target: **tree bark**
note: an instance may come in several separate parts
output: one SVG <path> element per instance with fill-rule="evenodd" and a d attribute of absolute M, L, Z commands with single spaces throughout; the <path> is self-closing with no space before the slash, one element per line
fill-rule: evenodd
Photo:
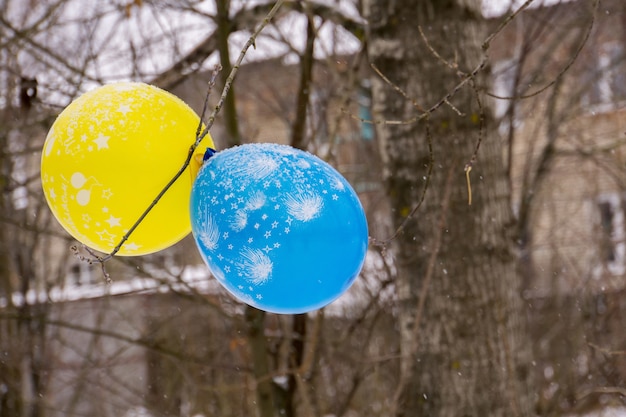
<path fill-rule="evenodd" d="M 395 416 L 531 416 L 532 403 L 528 388 L 530 358 L 519 293 L 519 283 L 510 238 L 512 219 L 509 203 L 510 192 L 502 159 L 502 147 L 469 82 L 443 104 L 418 122 L 376 125 L 384 164 L 387 189 L 393 210 L 393 223 L 398 229 L 421 197 L 425 184 L 429 182 L 424 203 L 391 243 L 397 272 L 396 282 L 402 355 L 400 383 L 393 403 Z M 415 118 L 441 100 L 463 80 L 464 75 L 477 68 L 483 56 L 481 45 L 487 36 L 485 24 L 478 10 L 479 2 L 453 0 L 405 1 L 367 0 L 364 7 L 370 26 L 368 50 L 370 60 L 389 81 L 378 75 L 372 77 L 373 111 L 376 120 L 397 121 Z M 482 144 L 472 171 L 472 204 L 468 205 L 468 188 L 464 171 L 465 164 L 473 160 L 481 124 L 485 118 L 487 127 L 482 132 Z M 434 158 L 431 176 L 427 175 L 431 159 L 430 141 Z M 481 71 L 474 80 L 482 86 L 484 75 Z"/>
<path fill-rule="evenodd" d="M 3 318 L 0 323 L 0 417 L 20 417 L 25 414 L 26 406 L 22 395 L 24 379 L 22 370 L 24 353 L 21 341 L 23 333 L 23 322 L 17 319 Z M 13 242 L 11 242 L 6 219 L 10 219 L 10 175 L 12 167 L 8 150 L 8 134 L 4 131 L 0 136 L 0 218 L 4 221 L 0 226 L 0 298 L 4 299 L 7 304 L 3 313 L 8 317 L 12 315 L 18 316 L 18 310 L 13 303 L 12 295 L 15 291 L 15 280 L 13 275 L 11 259 Z"/>
<path fill-rule="evenodd" d="M 218 42 L 218 46 L 222 71 L 220 75 L 221 84 L 219 89 L 222 90 L 232 69 L 228 41 L 231 31 L 232 23 L 229 16 L 230 4 L 230 0 L 216 0 L 217 11 L 216 20 L 217 24 Z M 229 147 L 231 146 L 240 145 L 242 141 L 239 129 L 239 125 L 235 103 L 235 95 L 234 86 L 230 86 L 231 91 L 224 100 L 223 111 L 223 118 L 227 136 L 225 140 Z"/>
<path fill-rule="evenodd" d="M 275 408 L 272 390 L 272 382 L 270 378 L 270 366 L 268 358 L 268 351 L 267 340 L 265 334 L 265 317 L 266 313 L 251 306 L 246 306 L 245 315 L 245 319 L 248 343 L 251 357 L 257 403 L 258 417 L 273 417 Z"/>
<path fill-rule="evenodd" d="M 292 125 L 291 146 L 300 149 L 306 150 L 306 130 L 307 114 L 313 73 L 314 57 L 314 47 L 316 35 L 316 31 L 313 16 L 307 15 L 307 22 L 306 45 L 301 57 L 300 66 L 300 78 L 295 107 L 296 111 L 296 116 Z"/>

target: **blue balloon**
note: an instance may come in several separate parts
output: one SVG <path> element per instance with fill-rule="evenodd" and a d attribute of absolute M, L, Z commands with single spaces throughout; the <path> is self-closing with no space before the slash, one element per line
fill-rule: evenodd
<path fill-rule="evenodd" d="M 343 294 L 358 276 L 364 261 L 368 244 L 367 221 L 359 199 L 349 183 L 331 166 L 314 155 L 285 145 L 269 144 L 247 144 L 216 153 L 206 161 L 200 170 L 192 188 L 190 205 L 193 235 L 202 257 L 217 280 L 234 296 L 245 303 L 269 312 L 291 314 L 308 312 L 325 306 Z"/>

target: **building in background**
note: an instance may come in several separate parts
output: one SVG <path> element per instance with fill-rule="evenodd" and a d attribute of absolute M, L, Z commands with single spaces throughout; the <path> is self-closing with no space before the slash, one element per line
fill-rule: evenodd
<path fill-rule="evenodd" d="M 588 17 L 589 1 L 578 1 L 527 11 L 518 16 L 491 44 L 489 54 L 495 84 L 483 87 L 492 93 L 493 116 L 508 150 L 505 154 L 518 224 L 510 226 L 520 252 L 520 267 L 535 345 L 536 369 L 540 382 L 539 412 L 557 415 L 563 410 L 576 411 L 623 402 L 626 367 L 624 324 L 626 313 L 626 8 L 618 0 L 602 2 L 592 23 Z M 33 249 L 22 256 L 38 279 L 26 285 L 16 282 L 17 293 L 0 290 L 0 313 L 10 305 L 45 314 L 42 338 L 46 343 L 28 354 L 19 366 L 33 370 L 22 382 L 26 398 L 46 408 L 46 416 L 65 415 L 69 411 L 95 416 L 192 415 L 200 410 L 218 415 L 243 415 L 255 399 L 251 389 L 248 350 L 241 320 L 241 308 L 214 284 L 189 237 L 170 249 L 140 260 L 119 259 L 106 265 L 116 283 L 106 288 L 100 267 L 80 261 L 69 252 L 71 243 L 46 212 L 36 213 L 47 231 L 32 241 L 15 243 Z M 366 64 L 354 78 L 351 68 L 354 56 L 316 63 L 307 128 L 307 148 L 332 163 L 351 182 L 366 208 L 372 237 L 385 239 L 390 233 L 374 129 L 363 119 L 372 119 Z M 368 348 L 373 357 L 392 357 L 396 343 L 391 304 L 388 300 L 372 325 L 366 348 L 342 336 L 354 331 L 349 321 L 365 320 L 365 305 L 378 297 L 377 291 L 391 292 L 391 268 L 375 258 L 362 279 L 372 284 L 354 289 L 355 306 L 338 303 L 339 314 L 331 315 L 324 339 L 329 346 L 320 347 L 320 381 L 340 381 L 347 392 L 359 375 L 353 352 Z M 236 83 L 238 120 L 245 141 L 288 143 L 299 73 L 278 58 L 241 67 Z M 30 217 L 28 199 L 42 199 L 32 178 L 38 170 L 38 154 L 32 160 L 24 156 L 29 148 L 41 145 L 53 116 L 37 115 L 31 83 L 23 98 L 34 124 L 15 127 L 7 137 L 15 154 L 11 164 L 20 186 L 12 190 L 13 211 Z M 382 408 L 395 371 L 393 363 L 382 360 L 366 370 L 376 376 L 360 389 L 353 411 L 365 416 L 368 401 Z M 192 75 L 171 90 L 199 111 L 205 97 L 207 73 Z M 277 363 L 285 360 L 285 340 L 292 336 L 286 319 L 271 318 L 270 349 Z M 224 130 L 219 117 L 211 132 L 219 148 Z M 280 389 L 285 374 L 274 374 L 275 389 Z M 347 393 L 325 392 L 320 382 L 321 399 Z M 45 395 L 38 400 L 36 384 L 46 385 Z M 480 172 L 480 154 L 473 174 Z M 342 360 L 332 363 L 333 353 Z M 481 187 L 478 176 L 472 186 Z"/>

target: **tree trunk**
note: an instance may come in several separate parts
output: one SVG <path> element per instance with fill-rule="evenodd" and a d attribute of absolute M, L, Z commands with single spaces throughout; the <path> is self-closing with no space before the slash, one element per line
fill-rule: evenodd
<path fill-rule="evenodd" d="M 509 233 L 512 220 L 509 203 L 510 192 L 502 159 L 502 147 L 486 115 L 482 114 L 475 91 L 468 83 L 451 98 L 419 122 L 394 124 L 384 123 L 376 124 L 384 163 L 387 188 L 393 211 L 393 224 L 398 228 L 419 200 L 428 178 L 429 183 L 424 203 L 391 243 L 397 270 L 396 286 L 399 303 L 398 313 L 402 346 L 401 378 L 393 404 L 396 416 L 531 416 L 532 403 L 527 384 L 530 362 L 516 271 Z M 368 52 L 371 61 L 390 82 L 375 74 L 372 78 L 374 118 L 378 120 L 407 120 L 418 116 L 453 91 L 467 73 L 475 69 L 482 59 L 481 45 L 488 34 L 480 13 L 460 4 L 471 5 L 472 1 L 445 0 L 405 1 L 367 0 L 364 7 L 370 24 Z M 472 160 L 479 136 L 479 125 L 483 117 L 487 119 L 480 150 L 472 171 L 472 204 L 468 205 L 468 188 L 463 167 Z M 432 175 L 428 176 L 431 140 L 434 160 Z M 475 79 L 477 85 L 482 85 L 485 79 Z"/>
<path fill-rule="evenodd" d="M 230 5 L 230 0 L 216 0 L 217 12 L 216 17 L 218 37 L 218 46 L 220 58 L 220 62 L 222 66 L 220 91 L 222 90 L 232 69 L 228 40 L 231 33 L 232 22 L 229 17 Z M 242 143 L 237 116 L 237 112 L 235 104 L 235 95 L 234 86 L 230 86 L 230 92 L 226 97 L 223 106 L 223 120 L 227 137 L 224 140 L 228 147 L 239 145 Z"/>
<path fill-rule="evenodd" d="M 4 316 L 0 320 L 0 417 L 20 417 L 25 415 L 26 405 L 22 394 L 24 381 L 23 370 L 24 347 L 21 342 L 23 333 L 23 322 L 19 319 L 19 312 L 13 303 L 12 296 L 15 291 L 15 281 L 11 262 L 13 244 L 7 220 L 11 218 L 10 207 L 10 200 L 11 194 L 9 190 L 12 165 L 8 151 L 8 135 L 6 131 L 0 134 L 0 218 L 2 222 L 0 226 L 0 297 L 7 305 L 2 312 Z"/>
<path fill-rule="evenodd" d="M 265 334 L 265 317 L 266 313 L 251 306 L 246 306 L 245 313 L 245 320 L 247 331 L 247 336 L 255 382 L 256 402 L 259 417 L 273 417 L 275 408 L 274 403 L 274 398 L 272 392 L 272 382 L 270 378 L 270 368 L 268 354 L 267 340 Z"/>

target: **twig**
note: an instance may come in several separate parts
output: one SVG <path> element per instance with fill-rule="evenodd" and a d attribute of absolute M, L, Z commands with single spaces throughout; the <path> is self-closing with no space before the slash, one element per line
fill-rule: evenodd
<path fill-rule="evenodd" d="M 429 257 L 424 278 L 420 289 L 418 302 L 412 327 L 411 341 L 409 344 L 409 352 L 403 353 L 403 357 L 414 357 L 417 352 L 419 344 L 419 334 L 420 326 L 425 308 L 425 303 L 436 265 L 436 261 L 441 247 L 447 214 L 449 210 L 450 198 L 454 168 L 456 164 L 452 164 L 448 172 L 441 205 L 441 209 L 436 233 L 435 233 L 432 252 Z M 395 416 L 401 398 L 408 383 L 408 379 L 411 372 L 401 372 L 400 378 L 394 394 L 392 406 L 393 411 L 388 415 Z"/>
<path fill-rule="evenodd" d="M 233 83 L 236 75 L 247 52 L 250 47 L 255 45 L 256 39 L 263 29 L 267 26 L 284 2 L 284 0 L 278 0 L 250 37 L 242 49 L 237 60 L 230 73 L 227 79 L 218 102 L 208 119 L 203 130 L 202 127 L 203 122 L 208 106 L 208 99 L 215 84 L 215 80 L 221 68 L 218 65 L 214 70 L 209 85 L 202 112 L 194 143 L 191 145 L 187 156 L 183 164 L 179 170 L 158 194 L 138 219 L 123 237 L 115 248 L 107 256 L 98 256 L 90 249 L 85 246 L 83 248 L 90 254 L 91 258 L 86 257 L 77 252 L 79 251 L 75 248 L 75 254 L 80 259 L 92 263 L 96 262 L 101 264 L 107 282 L 110 282 L 110 278 L 104 267 L 104 263 L 109 260 L 120 250 L 123 245 L 163 196 L 188 167 L 195 151 L 201 142 L 208 134 L 214 122 L 217 115 L 221 109 Z"/>
<path fill-rule="evenodd" d="M 222 71 L 223 67 L 218 63 L 214 68 L 208 86 L 207 94 L 205 96 L 201 113 L 200 121 L 197 128 L 196 133 L 196 139 L 201 134 L 202 128 L 204 122 L 203 120 L 207 110 L 210 94 L 215 85 L 218 74 Z"/>
<path fill-rule="evenodd" d="M 250 37 L 240 52 L 239 56 L 226 81 L 219 100 L 208 119 L 205 128 L 201 131 L 200 127 L 202 124 L 208 104 L 208 98 L 212 88 L 215 84 L 215 80 L 219 72 L 219 68 L 215 68 L 209 85 L 209 89 L 206 96 L 199 128 L 197 130 L 196 139 L 190 148 L 186 159 L 182 167 L 167 185 L 163 189 L 125 236 L 120 243 L 109 256 L 113 256 L 121 247 L 125 241 L 146 216 L 151 209 L 155 206 L 165 193 L 182 174 L 189 164 L 194 153 L 200 143 L 208 134 L 214 122 L 216 117 L 223 105 L 233 83 L 237 73 L 246 54 L 250 47 L 256 45 L 256 39 L 261 32 L 269 23 L 281 6 L 284 0 L 279 0 Z"/>
<path fill-rule="evenodd" d="M 468 205 L 472 205 L 472 194 L 471 185 L 470 172 L 472 168 L 472 167 L 471 163 L 468 163 L 465 167 L 464 172 L 465 170 L 467 186 L 468 194 Z"/>
<path fill-rule="evenodd" d="M 351 113 L 346 109 L 342 109 L 342 112 L 346 113 L 351 117 L 363 123 L 378 125 L 397 125 L 412 124 L 420 121 L 426 118 L 429 114 L 433 113 L 445 103 L 449 103 L 451 98 L 455 96 L 465 85 L 476 77 L 485 67 L 487 63 L 486 55 L 477 66 L 469 73 L 465 75 L 457 85 L 442 98 L 429 108 L 425 110 L 418 108 L 422 113 L 409 119 L 403 120 L 386 120 L 372 119 L 370 120 L 359 117 Z M 386 78 L 383 79 L 393 86 L 394 84 Z M 415 101 L 407 97 L 413 103 Z"/>
<path fill-rule="evenodd" d="M 626 397 L 626 389 L 621 387 L 613 386 L 607 386 L 605 387 L 597 387 L 593 388 L 583 391 L 576 396 L 576 400 L 581 400 L 590 395 L 595 394 L 617 394 L 622 397 Z"/>
<path fill-rule="evenodd" d="M 446 99 L 444 102 L 446 104 L 459 116 L 464 118 L 465 114 L 455 107 L 451 102 Z"/>
<path fill-rule="evenodd" d="M 457 63 L 453 64 L 449 62 L 440 55 L 432 46 L 425 35 L 421 26 L 418 26 L 418 30 L 425 44 L 431 53 L 445 65 L 451 69 L 458 71 L 458 67 Z"/>
<path fill-rule="evenodd" d="M 196 139 L 194 143 L 190 148 L 185 161 L 179 170 L 159 193 L 137 220 L 125 234 L 113 250 L 113 251 L 101 259 L 100 262 L 106 261 L 114 256 L 121 248 L 126 241 L 160 200 L 163 196 L 184 172 L 188 166 L 193 156 L 195 150 L 201 141 L 202 138 L 196 133 Z M 221 67 L 216 66 L 213 72 L 209 83 L 202 114 L 201 115 L 197 132 L 201 130 L 207 106 L 208 98 L 215 84 L 215 80 Z M 214 110 L 219 112 L 219 109 Z"/>
<path fill-rule="evenodd" d="M 626 355 L 626 350 L 611 350 L 589 342 L 588 345 L 594 349 L 599 351 L 610 356 L 617 355 Z"/>
<path fill-rule="evenodd" d="M 474 163 L 477 161 L 478 153 L 481 144 L 483 139 L 484 125 L 484 109 L 476 84 L 473 79 L 470 84 L 474 91 L 477 103 L 479 110 L 479 126 L 478 139 L 473 153 L 469 162 L 465 166 L 464 170 L 466 174 L 467 187 L 468 193 L 468 205 L 472 205 L 472 195 L 470 173 Z"/>
<path fill-rule="evenodd" d="M 422 38 L 430 52 L 439 60 L 457 73 L 461 77 L 461 81 L 441 99 L 429 108 L 425 110 L 413 99 L 387 77 L 372 63 L 371 66 L 378 76 L 404 97 L 412 103 L 415 108 L 422 113 L 408 120 L 366 120 L 349 113 L 349 115 L 363 123 L 368 123 L 380 125 L 391 125 L 412 124 L 426 118 L 444 104 L 446 104 L 459 115 L 463 117 L 463 113 L 451 104 L 450 99 L 456 95 L 468 82 L 474 91 L 479 109 L 479 135 L 475 149 L 469 162 L 465 165 L 464 169 L 466 176 L 468 195 L 468 205 L 472 205 L 472 197 L 470 171 L 477 159 L 478 151 L 482 142 L 484 126 L 484 110 L 475 81 L 476 76 L 484 69 L 488 61 L 487 51 L 492 40 L 520 13 L 527 8 L 535 0 L 527 0 L 524 4 L 504 19 L 497 29 L 486 38 L 482 45 L 483 55 L 478 65 L 469 73 L 464 73 L 458 70 L 458 64 L 450 62 L 441 56 L 432 46 L 425 35 L 421 27 L 417 27 Z M 589 37 L 597 9 L 599 0 L 595 0 L 592 20 L 581 44 L 577 50 L 574 57 L 557 77 L 549 85 L 530 95 L 520 98 L 527 98 L 540 93 L 555 83 L 571 66 Z M 390 238 L 380 242 L 373 238 L 369 239 L 374 244 L 382 246 L 384 251 L 387 243 L 395 239 L 422 203 L 426 189 L 426 186 L 420 201 Z M 427 180 L 429 179 L 433 159 L 431 150 L 429 173 Z M 342 108 L 343 113 L 347 111 Z"/>
<path fill-rule="evenodd" d="M 515 11 L 507 16 L 494 31 L 491 35 L 489 35 L 482 45 L 482 49 L 486 52 L 490 46 L 491 41 L 514 19 L 518 16 L 517 15 L 530 6 L 535 0 L 528 0 L 523 4 Z"/>
<path fill-rule="evenodd" d="M 87 263 L 91 265 L 95 263 L 99 263 L 101 267 L 103 275 L 107 284 L 110 284 L 112 281 L 108 272 L 106 271 L 104 261 L 90 248 L 83 244 L 81 244 L 81 248 L 87 252 L 91 256 L 89 257 L 82 254 L 78 246 L 74 245 L 70 246 L 70 249 L 75 257 L 79 260 Z"/>
<path fill-rule="evenodd" d="M 534 97 L 542 93 L 554 85 L 560 79 L 564 76 L 564 75 L 575 62 L 579 56 L 582 50 L 587 43 L 593 29 L 599 5 L 599 0 L 594 0 L 593 7 L 593 12 L 591 15 L 591 19 L 588 25 L 581 41 L 576 50 L 569 61 L 553 79 L 547 84 L 535 91 L 527 94 L 508 96 L 502 96 L 487 92 L 485 93 L 493 98 L 510 100 L 517 99 L 525 99 Z M 486 41 L 487 45 L 488 41 Z"/>
<path fill-rule="evenodd" d="M 339 107 L 342 108 L 347 108 L 352 101 L 352 89 L 356 83 L 356 75 L 362 60 L 366 53 L 366 49 L 365 45 L 362 45 L 361 49 L 355 56 L 351 64 L 351 69 L 347 73 L 346 81 L 342 84 L 345 86 L 342 90 L 342 96 Z M 337 143 L 339 136 L 337 133 L 339 129 L 343 117 L 343 113 L 337 112 L 335 115 L 333 123 L 331 122 L 328 137 L 328 145 L 325 155 L 321 155 L 321 159 L 328 162 Z"/>
<path fill-rule="evenodd" d="M 412 103 L 413 107 L 422 113 L 426 113 L 426 110 L 421 106 L 403 90 L 395 83 L 393 82 L 385 75 L 380 70 L 374 63 L 370 63 L 370 66 L 378 76 L 397 92 L 401 95 L 406 99 Z"/>
<path fill-rule="evenodd" d="M 404 229 L 406 225 L 423 203 L 430 181 L 434 164 L 434 153 L 432 143 L 432 137 L 430 131 L 430 122 L 428 117 L 430 112 L 425 110 L 400 87 L 383 74 L 372 62 L 370 66 L 381 78 L 384 81 L 407 100 L 411 102 L 414 108 L 415 108 L 422 113 L 420 118 L 425 120 L 426 137 L 427 141 L 429 156 L 428 171 L 426 176 L 426 180 L 420 199 L 410 212 L 395 231 L 392 236 L 382 241 L 378 241 L 377 239 L 370 237 L 370 243 L 381 247 L 384 254 L 387 244 L 397 238 L 397 237 Z"/>
<path fill-rule="evenodd" d="M 517 15 L 530 6 L 534 0 L 528 0 L 514 12 L 507 16 L 493 33 L 488 36 L 482 44 L 483 56 L 481 62 L 469 73 L 464 74 L 460 82 L 441 99 L 429 108 L 425 110 L 417 106 L 415 101 L 407 96 L 406 97 L 423 113 L 419 115 L 406 120 L 380 120 L 374 119 L 368 120 L 354 115 L 344 108 L 341 109 L 343 113 L 347 113 L 352 118 L 364 123 L 379 125 L 398 125 L 415 123 L 425 118 L 427 114 L 432 113 L 446 103 L 450 103 L 450 99 L 456 95 L 461 88 L 470 81 L 475 79 L 476 75 L 484 69 L 488 60 L 487 50 L 488 50 L 492 41 Z M 594 14 L 591 23 L 581 44 L 574 57 L 557 77 L 558 78 L 564 74 L 571 66 L 580 52 L 590 34 L 599 0 L 594 0 Z M 451 64 L 446 60 L 431 47 L 420 28 L 420 30 L 428 48 L 434 55 L 448 66 L 457 70 L 456 64 Z M 514 97 L 510 98 L 528 98 L 540 93 L 554 84 L 555 80 L 538 91 L 526 96 Z M 395 85 L 375 67 L 371 66 L 381 78 L 390 85 Z M 498 98 L 508 98 L 510 97 L 500 97 L 487 93 L 489 95 Z M 393 88 L 402 94 L 402 90 L 395 87 Z"/>
<path fill-rule="evenodd" d="M 449 209 L 453 175 L 455 163 L 449 170 L 445 185 L 438 225 L 433 248 L 428 261 L 424 279 L 420 291 L 413 329 L 414 346 L 417 346 L 417 340 L 419 333 L 419 327 L 423 314 L 425 305 L 426 297 L 434 272 L 436 261 L 441 245 L 445 228 L 446 218 Z"/>
<path fill-rule="evenodd" d="M 194 145 L 197 147 L 199 143 L 209 132 L 210 127 L 213 125 L 215 118 L 223 105 L 226 97 L 228 94 L 238 71 L 248 50 L 251 46 L 256 48 L 256 39 L 263 29 L 267 26 L 284 2 L 284 0 L 278 0 L 264 19 L 255 31 L 250 37 L 242 49 L 226 81 L 219 101 L 209 118 L 205 129 L 197 139 Z"/>
<path fill-rule="evenodd" d="M 399 234 L 403 231 L 407 224 L 424 202 L 426 193 L 429 186 L 434 164 L 434 155 L 432 139 L 430 128 L 430 123 L 428 118 L 426 118 L 426 136 L 429 156 L 428 169 L 425 179 L 425 183 L 419 200 L 408 215 L 404 218 L 402 222 L 390 237 L 381 241 L 374 238 L 370 237 L 370 243 L 374 245 L 382 247 L 383 253 L 387 245 L 392 241 L 396 239 Z"/>

